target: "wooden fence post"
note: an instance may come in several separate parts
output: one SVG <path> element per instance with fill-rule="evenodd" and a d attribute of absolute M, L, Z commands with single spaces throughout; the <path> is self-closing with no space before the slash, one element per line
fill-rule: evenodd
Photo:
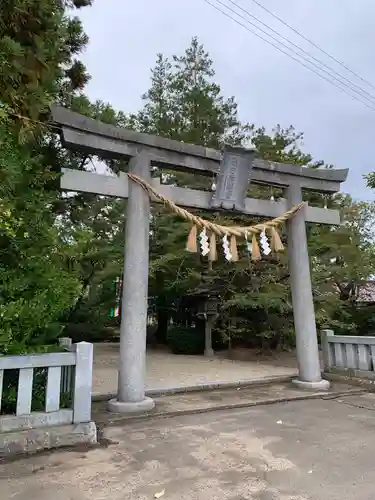
<path fill-rule="evenodd" d="M 74 385 L 73 408 L 73 423 L 85 423 L 91 421 L 92 376 L 93 368 L 93 344 L 85 342 L 80 342 L 75 345 L 76 357 L 76 361 Z"/>

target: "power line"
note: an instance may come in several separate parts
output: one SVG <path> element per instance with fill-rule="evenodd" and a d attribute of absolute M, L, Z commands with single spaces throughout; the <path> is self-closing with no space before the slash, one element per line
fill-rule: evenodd
<path fill-rule="evenodd" d="M 299 36 L 321 52 L 352 74 L 372 88 L 375 89 L 375 85 L 373 84 L 351 69 L 343 62 L 337 59 L 322 48 L 317 44 L 308 38 L 299 31 L 285 21 L 279 17 L 256 0 L 250 0 L 257 5 L 266 12 L 283 24 Z"/>
<path fill-rule="evenodd" d="M 229 6 L 220 0 L 216 0 L 217 4 L 218 3 L 247 23 L 254 27 L 258 30 L 263 33 L 270 38 L 308 63 L 324 73 L 338 82 L 345 87 L 357 94 L 361 97 L 367 99 L 371 104 L 375 104 L 374 97 L 369 94 L 372 99 L 368 98 L 368 97 L 361 94 L 357 91 L 350 85 L 347 84 L 339 78 L 333 75 L 328 71 L 320 67 L 315 63 L 307 58 L 300 52 L 295 50 L 266 31 L 247 19 Z M 283 37 L 279 33 L 274 32 L 279 36 L 298 48 L 299 47 Z M 231 3 L 235 5 L 242 10 L 244 10 L 233 1 L 231 0 L 227 0 Z M 254 17 L 246 11 L 245 11 L 249 16 Z M 273 31 L 272 29 L 265 25 L 265 26 Z M 351 93 L 347 92 L 349 95 L 353 95 Z M 367 104 L 362 101 L 359 101 L 365 104 Z M 260 21 L 262 25 L 265 24 Z M 332 84 L 334 83 L 330 81 Z"/>
<path fill-rule="evenodd" d="M 242 27 L 249 32 L 253 34 L 279 51 L 300 64 L 332 85 L 338 88 L 342 92 L 348 95 L 373 111 L 375 111 L 375 108 L 371 106 L 359 99 L 357 95 L 353 94 L 344 88 L 341 87 L 330 79 L 319 73 L 310 66 L 309 66 L 272 42 L 260 35 L 256 32 L 248 27 L 213 3 L 209 0 L 203 0 L 208 4 L 221 13 Z M 229 7 L 224 4 L 219 0 L 215 0 L 224 6 L 229 10 L 233 12 L 239 17 L 249 24 L 253 24 L 245 18 Z M 259 28 L 255 26 L 259 30 L 264 32 L 268 36 L 274 39 L 279 43 L 279 41 L 270 35 Z M 281 45 L 285 46 L 289 51 L 293 50 L 281 42 Z M 313 65 L 310 60 L 306 61 Z M 318 67 L 319 71 L 322 69 Z"/>
<path fill-rule="evenodd" d="M 252 14 L 247 10 L 233 0 L 226 0 L 230 3 L 270 31 L 274 33 L 282 39 L 299 50 L 318 63 L 328 69 L 328 72 L 320 68 L 319 68 L 330 76 L 338 81 L 342 84 L 349 87 L 353 91 L 362 95 L 362 97 L 375 104 L 375 96 L 370 93 L 352 81 L 348 78 L 338 72 L 334 69 L 287 38 Z M 263 32 L 263 30 L 249 21 L 248 22 Z M 224 4 L 227 9 L 233 10 L 228 6 Z M 335 77 L 336 74 L 339 78 Z M 301 57 L 305 57 L 298 54 Z M 309 62 L 313 64 L 310 60 Z"/>

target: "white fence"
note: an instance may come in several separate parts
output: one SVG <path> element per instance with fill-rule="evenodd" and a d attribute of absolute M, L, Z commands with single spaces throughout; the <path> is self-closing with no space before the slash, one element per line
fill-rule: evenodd
<path fill-rule="evenodd" d="M 371 336 L 346 336 L 335 335 L 332 330 L 323 330 L 321 333 L 321 339 L 324 367 L 324 371 L 328 372 L 334 370 L 351 372 L 354 375 L 360 373 L 370 377 L 375 376 L 375 337 Z"/>
<path fill-rule="evenodd" d="M 70 424 L 86 423 L 91 421 L 91 400 L 93 356 L 93 344 L 82 342 L 72 346 L 70 352 L 65 352 L 25 355 L 26 356 L 0 356 L 0 411 L 2 397 L 8 389 L 4 385 L 7 370 L 19 370 L 18 382 L 16 392 L 16 402 L 14 414 L 8 414 L 0 413 L 0 432 L 7 432 L 30 429 L 47 426 L 52 426 Z M 46 375 L 45 400 L 44 411 L 32 411 L 33 391 L 33 382 L 36 369 L 42 369 Z M 61 408 L 61 395 L 68 396 L 69 401 L 68 408 Z"/>

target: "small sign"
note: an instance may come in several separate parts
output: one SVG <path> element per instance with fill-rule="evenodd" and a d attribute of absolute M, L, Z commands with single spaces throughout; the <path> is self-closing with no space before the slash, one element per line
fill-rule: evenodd
<path fill-rule="evenodd" d="M 212 197 L 211 208 L 221 208 L 229 210 L 244 211 L 245 207 L 245 200 L 251 173 L 253 160 L 256 154 L 253 151 L 240 148 L 227 148 L 224 152 L 223 158 L 220 164 L 216 190 Z"/>

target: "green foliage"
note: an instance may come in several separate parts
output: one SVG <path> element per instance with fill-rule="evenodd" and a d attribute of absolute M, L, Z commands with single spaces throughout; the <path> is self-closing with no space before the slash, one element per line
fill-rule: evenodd
<path fill-rule="evenodd" d="M 66 2 L 62 0 L 17 0 L 10 2 L 0 2 L 0 92 L 2 104 L 8 106 L 12 111 L 28 118 L 39 120 L 48 109 L 49 105 L 68 91 L 82 89 L 87 81 L 88 77 L 82 64 L 74 58 L 88 42 L 78 18 L 71 18 L 66 15 L 66 7 L 72 7 L 72 2 Z"/>
<path fill-rule="evenodd" d="M 375 172 L 373 172 L 365 176 L 365 178 L 367 181 L 367 186 L 373 189 L 375 188 Z"/>
<path fill-rule="evenodd" d="M 357 331 L 359 335 L 364 335 L 375 336 L 375 304 L 370 304 L 372 305 L 361 307 L 357 307 L 355 310 L 355 316 L 357 327 Z"/>
<path fill-rule="evenodd" d="M 180 326 L 173 326 L 168 329 L 168 333 L 167 342 L 171 349 L 172 353 L 176 354 L 195 355 L 203 354 L 205 343 L 204 330 L 196 326 L 192 327 Z"/>
<path fill-rule="evenodd" d="M 53 193 L 47 192 L 42 188 L 52 174 L 48 170 L 40 171 L 38 157 L 30 155 L 29 147 L 18 143 L 16 137 L 10 132 L 6 122 L 0 125 L 0 140 L 2 144 L 0 151 L 0 196 L 3 214 L 0 220 L 0 271 L 1 275 L 0 288 L 0 352 L 6 353 L 13 344 L 24 345 L 52 342 L 62 330 L 58 323 L 61 312 L 71 307 L 75 301 L 80 288 L 79 282 L 64 269 L 64 252 L 67 246 L 60 239 L 50 207 L 54 197 Z"/>
<path fill-rule="evenodd" d="M 108 322 L 110 310 L 114 306 L 116 294 L 114 284 L 116 277 L 121 275 L 123 262 L 124 224 L 124 203 L 118 200 L 112 201 L 95 197 L 86 198 L 78 195 L 69 200 L 70 205 L 68 213 L 61 218 L 60 225 L 60 231 L 64 233 L 66 241 L 70 242 L 68 253 L 67 267 L 70 271 L 79 281 L 81 285 L 81 292 L 75 304 L 64 317 L 64 321 L 68 323 L 82 323 L 86 321 L 103 326 Z"/>
<path fill-rule="evenodd" d="M 119 341 L 119 325 L 108 326 L 109 320 L 105 320 L 106 326 L 101 323 L 94 322 L 89 320 L 89 311 L 81 318 L 85 321 L 65 324 L 64 335 L 71 338 L 73 343 L 85 341 L 88 342 L 115 342 Z"/>
<path fill-rule="evenodd" d="M 87 38 L 78 19 L 67 16 L 65 9 L 75 3 L 56 0 L 16 0 L 12 2 L 2 2 L 0 6 L 0 90 L 1 100 L 0 131 L 0 314 L 0 353 L 23 351 L 28 348 L 37 349 L 37 345 L 53 343 L 62 330 L 61 315 L 72 307 L 81 293 L 81 285 L 67 265 L 68 256 L 71 243 L 64 239 L 59 227 L 59 220 L 54 211 L 57 201 L 62 196 L 57 192 L 58 176 L 55 172 L 58 143 L 57 139 L 40 123 L 44 121 L 50 104 L 56 100 L 65 103 L 69 102 L 73 92 L 83 87 L 88 78 L 81 63 L 74 59 L 87 42 Z"/>
<path fill-rule="evenodd" d="M 136 125 L 142 131 L 153 133 L 174 139 L 215 148 L 219 148 L 223 143 L 231 142 L 245 136 L 246 126 L 241 125 L 237 116 L 237 105 L 233 97 L 226 99 L 222 96 L 220 86 L 213 81 L 215 73 L 212 60 L 197 38 L 193 38 L 191 43 L 182 56 L 174 55 L 171 61 L 158 53 L 156 67 L 151 71 L 151 87 L 142 97 L 145 104 L 143 110 L 133 117 Z"/>

